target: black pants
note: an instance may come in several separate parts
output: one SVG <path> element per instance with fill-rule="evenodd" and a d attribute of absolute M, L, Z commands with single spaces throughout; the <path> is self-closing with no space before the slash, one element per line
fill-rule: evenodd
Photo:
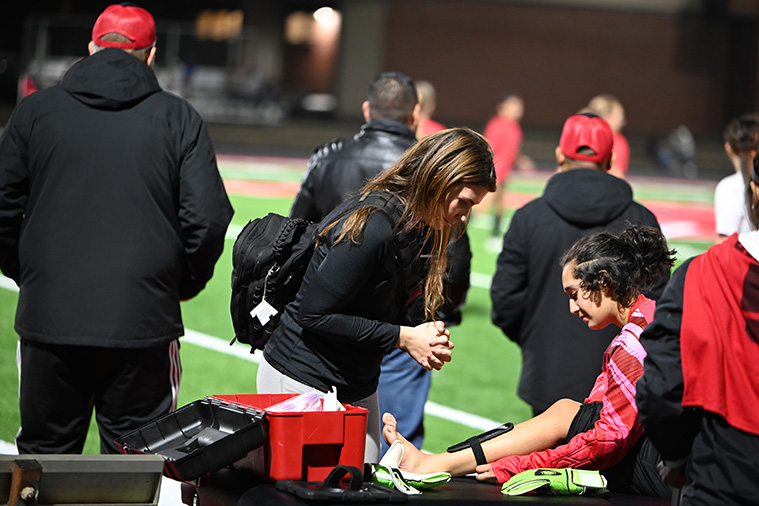
<path fill-rule="evenodd" d="M 659 453 L 645 436 L 641 436 L 637 443 L 621 461 L 610 467 L 601 470 L 602 475 L 607 479 L 609 490 L 625 493 L 666 498 L 672 498 L 672 488 L 662 482 L 657 469 L 657 464 L 660 459 Z M 602 406 L 601 402 L 583 403 L 572 422 L 565 443 L 576 435 L 592 429 L 595 422 L 599 420 Z"/>
<path fill-rule="evenodd" d="M 688 485 L 685 489 L 681 504 L 691 506 L 756 505 L 759 497 L 759 481 L 756 476 L 759 465 L 759 436 L 730 426 L 724 418 L 717 414 L 702 411 L 699 423 L 699 429 L 694 440 L 687 469 Z M 754 405 L 747 409 L 757 409 Z"/>
<path fill-rule="evenodd" d="M 80 454 L 84 446 L 94 407 L 101 440 L 100 453 L 120 453 L 113 440 L 176 408 L 176 395 L 181 377 L 178 340 L 151 348 L 120 349 L 46 344 L 20 339 L 20 383 L 19 387 L 21 427 L 16 442 L 20 454 Z"/>

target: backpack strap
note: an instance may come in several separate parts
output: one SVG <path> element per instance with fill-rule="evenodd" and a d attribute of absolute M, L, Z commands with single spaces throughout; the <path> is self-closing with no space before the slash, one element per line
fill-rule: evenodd
<path fill-rule="evenodd" d="M 417 286 L 426 272 L 427 258 L 429 252 L 419 231 L 404 232 L 396 231 L 394 235 L 394 240 L 397 250 L 398 260 L 403 271 L 405 292 L 411 292 Z M 390 194 L 391 197 L 380 210 L 386 213 L 392 219 L 394 228 L 398 225 L 405 208 L 395 194 Z"/>
<path fill-rule="evenodd" d="M 363 200 L 360 196 L 354 196 L 345 201 L 329 213 L 321 220 L 318 233 L 320 233 L 330 224 L 351 214 L 359 209 L 366 207 L 373 207 L 384 212 L 391 219 L 394 228 L 400 220 L 405 209 L 405 207 L 396 195 L 387 191 L 377 191 L 369 193 Z"/>
<path fill-rule="evenodd" d="M 283 257 L 283 247 L 291 242 L 290 236 L 298 229 L 310 225 L 312 222 L 308 220 L 300 218 L 291 218 L 286 220 L 280 231 L 279 235 L 272 246 L 272 254 L 277 260 L 278 264 L 280 259 Z"/>
<path fill-rule="evenodd" d="M 403 215 L 405 207 L 398 196 L 388 191 L 373 191 L 363 198 L 356 196 L 337 207 L 322 220 L 319 226 L 319 233 L 328 225 L 338 219 L 342 218 L 363 207 L 373 207 L 382 212 L 391 219 L 394 231 L 394 241 L 396 248 L 396 261 L 403 272 L 404 280 L 404 292 L 403 297 L 405 302 L 406 294 L 414 289 L 418 284 L 425 271 L 426 260 L 424 262 L 423 240 L 417 232 L 402 232 L 395 230 Z"/>
<path fill-rule="evenodd" d="M 407 232 L 395 230 L 394 241 L 396 248 L 396 259 L 402 269 L 404 277 L 403 285 L 405 289 L 404 297 L 418 285 L 425 272 L 426 262 L 423 257 L 425 253 L 423 239 L 417 231 Z M 394 230 L 400 221 L 406 209 L 398 196 L 390 192 L 384 191 L 371 192 L 362 202 L 364 205 L 368 204 L 386 214 L 392 220 Z"/>

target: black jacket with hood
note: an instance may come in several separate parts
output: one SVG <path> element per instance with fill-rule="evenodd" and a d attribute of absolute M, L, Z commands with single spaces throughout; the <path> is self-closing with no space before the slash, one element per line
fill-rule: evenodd
<path fill-rule="evenodd" d="M 507 336 L 521 347 L 523 361 L 518 395 L 537 411 L 543 411 L 559 398 L 570 398 L 582 402 L 589 393 L 601 369 L 603 352 L 620 329 L 612 325 L 602 330 L 590 330 L 584 322 L 569 311 L 569 300 L 562 288 L 560 257 L 581 236 L 603 229 L 618 232 L 629 223 L 644 224 L 660 228 L 655 216 L 645 207 L 633 201 L 632 188 L 624 181 L 599 170 L 575 169 L 553 175 L 547 184 L 543 195 L 516 211 L 505 236 L 491 288 L 492 320 Z M 655 288 L 646 294 L 655 300 L 662 291 L 667 279 L 661 279 Z"/>
<path fill-rule="evenodd" d="M 223 248 L 225 232 L 233 212 L 216 165 L 214 150 L 201 118 L 186 101 L 161 90 L 152 70 L 143 62 L 119 49 L 105 49 L 78 62 L 65 74 L 60 85 L 34 93 L 19 103 L 0 140 L 0 269 L 20 285 L 15 327 L 21 338 L 49 343 L 111 347 L 144 347 L 162 344 L 183 334 L 179 301 L 202 291 Z"/>

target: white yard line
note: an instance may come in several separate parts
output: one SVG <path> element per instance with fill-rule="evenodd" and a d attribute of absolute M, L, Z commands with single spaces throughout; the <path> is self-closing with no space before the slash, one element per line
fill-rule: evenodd
<path fill-rule="evenodd" d="M 0 276 L 0 288 L 1 288 L 12 291 L 18 292 L 20 290 L 19 289 L 15 282 L 9 278 L 8 278 L 4 276 Z"/>

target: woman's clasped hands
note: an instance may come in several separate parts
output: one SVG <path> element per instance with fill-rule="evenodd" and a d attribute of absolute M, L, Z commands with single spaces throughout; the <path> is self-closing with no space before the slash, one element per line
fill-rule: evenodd
<path fill-rule="evenodd" d="M 428 370 L 440 370 L 446 362 L 451 360 L 454 345 L 450 340 L 450 332 L 445 328 L 445 324 L 440 321 L 422 323 L 414 327 L 401 327 L 400 335 L 398 341 L 397 346 L 408 353 L 424 368 Z"/>

